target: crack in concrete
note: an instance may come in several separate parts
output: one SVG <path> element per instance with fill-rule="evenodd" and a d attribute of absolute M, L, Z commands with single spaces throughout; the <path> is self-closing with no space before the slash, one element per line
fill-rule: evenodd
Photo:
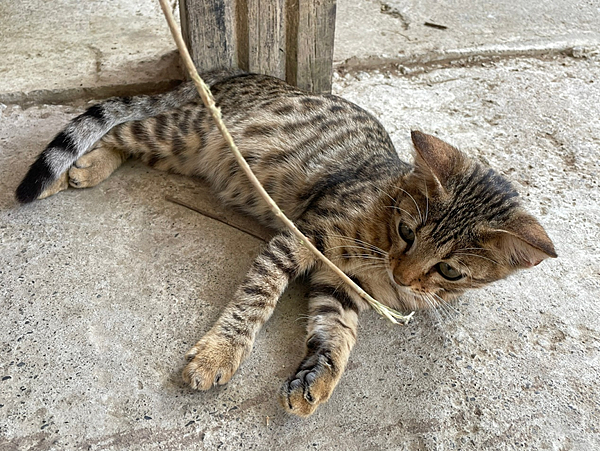
<path fill-rule="evenodd" d="M 371 56 L 364 58 L 353 57 L 342 61 L 334 62 L 334 71 L 341 75 L 379 70 L 399 75 L 409 76 L 418 75 L 449 67 L 469 67 L 506 60 L 527 58 L 545 61 L 559 57 L 568 58 L 585 58 L 596 59 L 600 53 L 600 43 L 593 42 L 585 46 L 559 42 L 541 47 L 534 46 L 517 48 L 506 48 L 495 46 L 458 49 L 440 52 L 429 52 L 419 55 L 411 55 L 403 57 Z M 148 82 L 91 87 L 80 87 L 54 90 L 46 89 L 23 92 L 14 92 L 0 93 L 0 104 L 28 107 L 37 103 L 48 104 L 64 104 L 118 96 L 162 93 L 171 89 L 182 81 L 174 79 L 167 79 L 154 82 Z M 103 51 L 90 44 L 89 49 L 94 53 L 96 80 L 100 78 L 103 62 Z M 389 9 L 395 14 L 396 9 Z M 383 9 L 382 1 L 382 13 L 387 14 Z"/>
<path fill-rule="evenodd" d="M 536 59 L 542 61 L 547 61 L 558 57 L 579 59 L 580 57 L 573 52 L 576 47 L 570 45 L 542 48 L 533 47 L 528 49 L 470 49 L 450 51 L 442 53 L 430 53 L 405 57 L 369 57 L 362 59 L 354 57 L 334 64 L 334 70 L 341 74 L 361 72 L 368 72 L 376 70 L 388 71 L 397 75 L 416 75 L 426 73 L 445 68 L 454 67 L 471 67 L 488 63 L 520 59 Z"/>
<path fill-rule="evenodd" d="M 38 104 L 57 105 L 75 103 L 83 103 L 90 100 L 100 100 L 105 98 L 125 96 L 157 94 L 167 92 L 180 84 L 183 80 L 177 80 L 171 79 L 152 82 L 148 82 L 91 87 L 81 87 L 53 90 L 44 89 L 26 92 L 20 92 L 0 93 L 0 104 L 20 106 L 26 108 Z"/>
<path fill-rule="evenodd" d="M 98 48 L 92 45 L 88 45 L 88 48 L 93 52 L 95 60 L 95 71 L 96 81 L 99 81 L 102 70 L 102 63 L 103 55 L 102 51 Z"/>

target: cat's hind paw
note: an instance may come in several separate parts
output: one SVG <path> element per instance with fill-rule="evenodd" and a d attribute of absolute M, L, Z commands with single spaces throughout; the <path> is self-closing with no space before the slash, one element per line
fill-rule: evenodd
<path fill-rule="evenodd" d="M 302 364 L 296 374 L 290 377 L 283 385 L 280 391 L 279 396 L 280 402 L 284 409 L 289 413 L 304 417 L 311 415 L 316 409 L 318 405 L 327 401 L 336 385 L 338 379 L 334 374 L 333 368 L 326 357 L 321 354 L 315 364 L 311 365 Z"/>
<path fill-rule="evenodd" d="M 110 176 L 124 161 L 124 155 L 118 151 L 108 147 L 104 147 L 100 143 L 95 149 L 79 158 L 68 171 L 68 182 L 71 187 L 76 188 L 86 188 L 95 186 Z"/>
<path fill-rule="evenodd" d="M 184 369 L 182 374 L 184 381 L 194 389 L 201 390 L 207 390 L 214 386 L 226 384 L 231 378 L 249 351 L 246 347 L 240 346 L 230 342 L 227 339 L 214 334 L 208 334 L 189 350 L 185 357 L 189 362 Z"/>

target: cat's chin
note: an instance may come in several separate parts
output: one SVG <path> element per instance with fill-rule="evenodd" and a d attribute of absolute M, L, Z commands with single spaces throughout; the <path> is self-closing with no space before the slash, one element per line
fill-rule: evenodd
<path fill-rule="evenodd" d="M 441 298 L 437 293 L 427 293 L 417 292 L 410 288 L 395 284 L 396 289 L 399 295 L 400 302 L 404 305 L 405 308 L 413 310 L 423 310 L 436 309 L 449 300 Z"/>

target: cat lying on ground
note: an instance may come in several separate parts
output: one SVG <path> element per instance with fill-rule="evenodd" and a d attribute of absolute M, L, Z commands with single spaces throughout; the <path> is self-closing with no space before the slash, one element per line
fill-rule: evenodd
<path fill-rule="evenodd" d="M 535 266 L 547 257 L 557 257 L 552 243 L 540 224 L 520 206 L 516 192 L 504 177 L 468 158 L 452 146 L 432 136 L 414 130 L 411 135 L 416 150 L 414 166 L 400 160 L 382 124 L 357 105 L 336 96 L 307 93 L 272 77 L 236 72 L 214 72 L 205 76 L 232 136 L 261 183 L 286 214 L 313 243 L 369 294 L 384 304 L 399 309 L 437 308 L 467 290 L 504 278 L 516 270 Z M 248 182 L 191 84 L 187 82 L 168 94 L 111 99 L 93 106 L 72 121 L 57 135 L 31 167 L 15 194 L 21 203 L 43 198 L 65 189 L 91 187 L 103 181 L 129 157 L 139 158 L 153 168 L 206 179 L 223 202 L 250 215 L 278 232 L 255 260 L 243 282 L 214 325 L 187 354 L 183 378 L 192 388 L 204 390 L 228 382 L 251 350 L 256 334 L 271 315 L 280 296 L 291 280 L 306 273 L 311 283 L 305 357 L 280 390 L 281 405 L 289 412 L 306 417 L 329 398 L 344 369 L 355 340 L 359 312 L 368 305 L 345 285 L 280 224 Z"/>

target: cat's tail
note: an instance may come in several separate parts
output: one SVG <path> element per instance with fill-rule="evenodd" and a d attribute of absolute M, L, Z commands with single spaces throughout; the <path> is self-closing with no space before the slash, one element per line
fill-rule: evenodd
<path fill-rule="evenodd" d="M 115 126 L 125 122 L 144 119 L 179 107 L 195 100 L 198 96 L 196 89 L 192 83 L 187 82 L 168 93 L 157 95 L 116 98 L 110 99 L 89 108 L 82 114 L 70 121 L 68 125 L 54 138 L 33 164 L 16 190 L 16 198 L 21 203 L 28 203 L 34 201 L 84 154 L 91 150 L 95 143 Z M 206 83 L 211 85 L 232 76 L 239 75 L 240 71 L 216 71 L 204 75 Z"/>
<path fill-rule="evenodd" d="M 110 99 L 89 108 L 82 114 L 70 121 L 68 125 L 52 140 L 32 165 L 16 191 L 16 197 L 19 202 L 26 203 L 31 202 L 36 199 L 55 181 L 66 171 L 70 168 L 77 159 L 86 153 L 114 126 L 127 121 L 144 119 L 193 101 L 196 97 L 197 93 L 193 85 L 185 83 L 173 91 L 161 95 L 127 97 Z"/>

